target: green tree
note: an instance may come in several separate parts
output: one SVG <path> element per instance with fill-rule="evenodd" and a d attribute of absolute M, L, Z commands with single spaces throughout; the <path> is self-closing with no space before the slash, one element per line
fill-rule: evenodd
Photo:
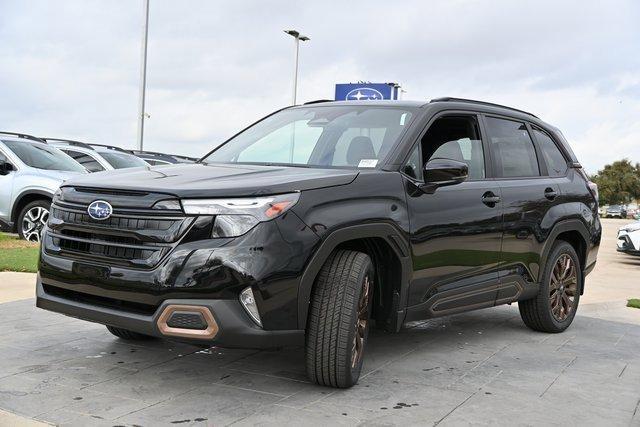
<path fill-rule="evenodd" d="M 623 159 L 607 165 L 590 179 L 598 185 L 600 204 L 624 204 L 640 198 L 640 164 L 633 165 L 629 159 Z"/>

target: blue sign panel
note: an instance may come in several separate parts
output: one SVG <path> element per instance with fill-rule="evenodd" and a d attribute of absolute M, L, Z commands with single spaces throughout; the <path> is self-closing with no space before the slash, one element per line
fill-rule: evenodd
<path fill-rule="evenodd" d="M 335 100 L 346 100 L 350 101 L 371 100 L 398 100 L 398 91 L 399 85 L 392 83 L 350 83 L 348 84 L 336 84 L 335 91 Z"/>

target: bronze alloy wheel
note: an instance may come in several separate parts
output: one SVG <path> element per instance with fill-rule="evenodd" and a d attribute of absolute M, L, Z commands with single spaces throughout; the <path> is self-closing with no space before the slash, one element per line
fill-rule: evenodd
<path fill-rule="evenodd" d="M 561 322 L 567 319 L 574 309 L 578 285 L 577 269 L 573 260 L 568 254 L 562 254 L 557 260 L 552 270 L 549 285 L 549 302 L 552 314 L 556 320 Z"/>
<path fill-rule="evenodd" d="M 370 282 L 368 274 L 363 281 L 362 290 L 358 305 L 358 309 L 355 327 L 355 331 L 352 349 L 351 365 L 353 369 L 359 364 L 362 359 L 366 335 L 368 321 L 369 319 L 369 304 Z"/>

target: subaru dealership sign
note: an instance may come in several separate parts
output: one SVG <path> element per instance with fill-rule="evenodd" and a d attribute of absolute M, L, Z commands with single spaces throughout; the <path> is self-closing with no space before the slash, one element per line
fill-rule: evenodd
<path fill-rule="evenodd" d="M 397 100 L 400 87 L 397 83 L 349 83 L 347 84 L 336 84 L 335 89 L 335 100 L 346 100 L 350 101 L 371 100 Z"/>

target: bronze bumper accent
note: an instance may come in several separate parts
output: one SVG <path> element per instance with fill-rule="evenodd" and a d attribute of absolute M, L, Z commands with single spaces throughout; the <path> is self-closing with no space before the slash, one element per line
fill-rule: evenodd
<path fill-rule="evenodd" d="M 217 335 L 219 328 L 211 312 L 208 308 L 203 306 L 183 305 L 168 305 L 164 310 L 158 319 L 157 324 L 159 330 L 163 335 L 199 339 L 212 339 Z M 191 329 L 171 327 L 167 324 L 172 314 L 177 311 L 186 312 L 201 313 L 207 324 L 207 329 Z"/>

